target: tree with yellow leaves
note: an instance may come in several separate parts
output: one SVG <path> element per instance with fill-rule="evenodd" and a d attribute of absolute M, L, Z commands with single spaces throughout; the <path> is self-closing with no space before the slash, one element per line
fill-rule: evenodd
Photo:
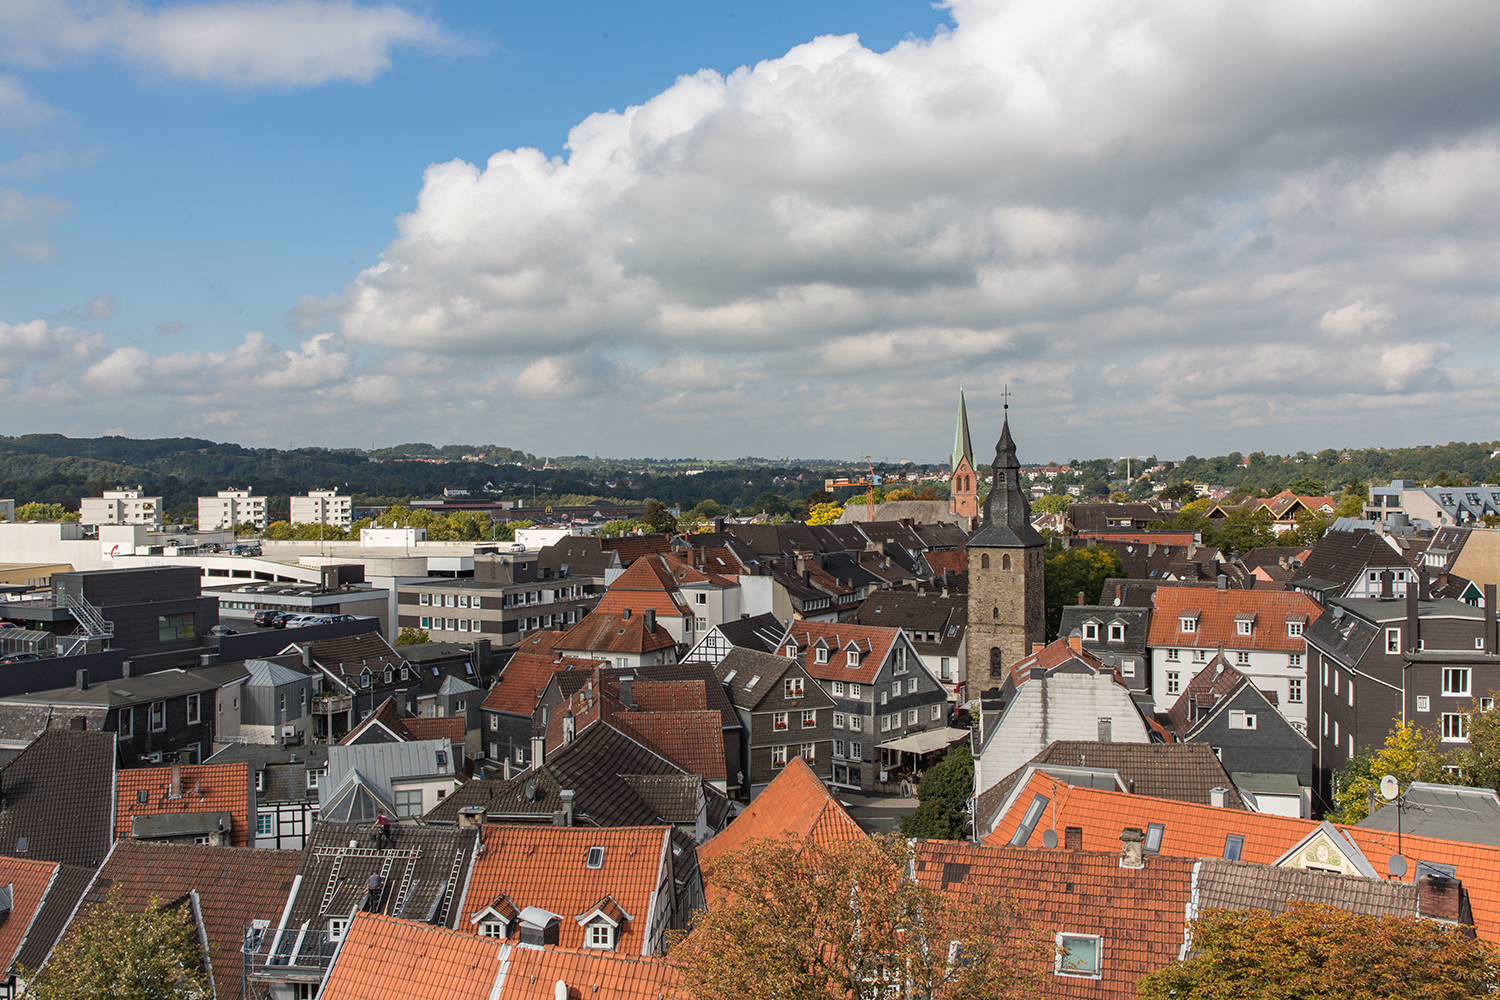
<path fill-rule="evenodd" d="M 834 502 L 816 504 L 810 508 L 806 524 L 811 525 L 824 525 L 836 523 L 843 513 L 844 507 L 841 503 Z"/>
<path fill-rule="evenodd" d="M 1340 823 L 1355 824 L 1369 815 L 1369 796 L 1378 789 L 1383 775 L 1390 774 L 1396 776 L 1403 788 L 1413 781 L 1453 784 L 1459 782 L 1458 777 L 1443 768 L 1456 762 L 1441 750 L 1437 737 L 1412 723 L 1397 721 L 1387 737 L 1383 749 L 1373 754 L 1366 749 L 1356 754 L 1346 767 L 1334 777 L 1334 797 L 1337 808 L 1328 818 Z"/>

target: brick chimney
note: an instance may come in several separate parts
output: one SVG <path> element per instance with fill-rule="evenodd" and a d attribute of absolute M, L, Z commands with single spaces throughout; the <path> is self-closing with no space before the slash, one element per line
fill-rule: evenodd
<path fill-rule="evenodd" d="M 1121 868 L 1133 868 L 1138 869 L 1144 867 L 1144 832 L 1138 828 L 1125 828 L 1120 835 L 1122 846 L 1122 852 L 1119 864 Z"/>
<path fill-rule="evenodd" d="M 1078 851 L 1083 849 L 1083 828 L 1075 826 L 1067 826 L 1064 832 L 1064 848 L 1071 851 Z"/>
<path fill-rule="evenodd" d="M 1418 916 L 1446 923 L 1462 923 L 1464 889 L 1458 879 L 1427 871 L 1417 879 L 1418 901 Z"/>

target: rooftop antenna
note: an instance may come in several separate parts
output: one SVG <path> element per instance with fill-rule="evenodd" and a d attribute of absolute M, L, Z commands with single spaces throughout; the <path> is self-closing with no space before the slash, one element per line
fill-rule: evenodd
<path fill-rule="evenodd" d="M 1398 851 L 1388 860 L 1388 868 L 1393 877 L 1399 880 L 1405 875 L 1408 866 L 1402 852 L 1402 810 L 1403 798 L 1401 794 L 1398 777 L 1387 773 L 1381 780 L 1379 789 L 1381 797 L 1387 801 L 1395 803 L 1398 822 Z"/>
<path fill-rule="evenodd" d="M 1056 830 L 1056 812 L 1057 784 L 1055 780 L 1053 783 L 1053 792 L 1051 805 L 1052 817 L 1052 821 L 1051 828 L 1045 831 L 1043 835 L 1043 845 L 1048 849 L 1052 849 L 1056 848 L 1058 841 Z M 1080 755 L 1080 762 L 1082 762 L 1082 755 Z"/>

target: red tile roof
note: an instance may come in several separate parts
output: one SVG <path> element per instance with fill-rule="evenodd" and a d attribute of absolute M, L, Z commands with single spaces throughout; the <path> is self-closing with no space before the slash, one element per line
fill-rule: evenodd
<path fill-rule="evenodd" d="M 467 723 L 465 714 L 441 717 L 410 717 L 402 719 L 401 723 L 408 732 L 412 740 L 429 740 L 447 738 L 455 746 L 462 746 L 466 740 Z"/>
<path fill-rule="evenodd" d="M 550 948 L 517 948 L 511 955 L 509 969 L 503 986 L 493 1000 L 553 1000 L 557 982 L 566 983 L 569 1000 L 661 1000 L 677 997 L 677 972 L 665 961 L 651 957 L 632 956 L 593 949 Z"/>
<path fill-rule="evenodd" d="M 556 671 L 570 669 L 590 669 L 607 663 L 601 660 L 559 657 L 550 650 L 538 653 L 527 650 L 528 643 L 508 661 L 486 696 L 482 705 L 483 709 L 527 716 L 533 715 L 538 700 Z"/>
<path fill-rule="evenodd" d="M 387 1000 L 490 1000 L 501 971 L 502 942 L 439 928 L 417 921 L 361 912 L 355 915 L 319 995 L 320 1000 L 366 1000 L 375 996 Z"/>
<path fill-rule="evenodd" d="M 1148 637 L 1148 645 L 1211 648 L 1219 646 L 1239 650 L 1305 651 L 1303 637 L 1289 635 L 1288 620 L 1299 620 L 1306 625 L 1321 615 L 1322 607 L 1302 593 L 1291 591 L 1195 588 L 1162 586 L 1155 591 L 1155 610 L 1151 616 Z M 1236 616 L 1243 613 L 1255 613 L 1251 636 L 1237 635 Z M 1196 632 L 1181 631 L 1181 619 L 1186 616 L 1197 617 Z"/>
<path fill-rule="evenodd" d="M 1221 858 L 1228 834 L 1244 836 L 1241 861 L 1270 864 L 1319 826 L 1318 822 L 1154 798 L 1066 786 L 1038 772 L 985 842 L 994 846 L 1007 844 L 1036 793 L 1051 799 L 1046 812 L 1047 824 L 1054 822 L 1059 830 L 1069 826 L 1082 827 L 1084 851 L 1119 851 L 1119 833 L 1128 826 L 1144 830 L 1152 822 L 1165 826 L 1160 856 L 1184 858 Z M 1404 834 L 1400 845 L 1405 858 L 1453 865 L 1470 899 L 1477 934 L 1489 941 L 1500 943 L 1500 848 Z M 1336 829 L 1360 849 L 1377 872 L 1385 872 L 1387 860 L 1398 851 L 1397 832 L 1336 824 Z M 1035 834 L 1030 847 L 1040 847 L 1040 834 Z"/>
<path fill-rule="evenodd" d="M 804 655 L 807 672 L 816 679 L 871 683 L 901 634 L 901 629 L 851 624 L 800 620 L 792 623 L 789 636 L 797 641 L 800 653 Z M 828 663 L 817 663 L 813 648 L 820 639 L 829 647 Z M 859 651 L 858 667 L 847 666 L 847 655 L 852 642 Z M 784 652 L 785 645 L 775 652 Z"/>
<path fill-rule="evenodd" d="M 723 732 L 723 716 L 719 711 L 707 708 L 707 695 L 703 682 L 661 682 L 637 679 L 632 686 L 632 701 L 640 707 L 677 701 L 695 705 L 695 709 L 682 711 L 638 711 L 627 709 L 619 699 L 619 672 L 595 670 L 583 688 L 571 694 L 550 715 L 544 753 L 550 754 L 563 745 L 563 720 L 571 711 L 576 734 L 581 734 L 588 726 L 602 720 L 683 770 L 711 781 L 725 781 L 727 768 Z"/>
<path fill-rule="evenodd" d="M 244 960 L 241 951 L 244 928 L 257 919 L 278 923 L 303 854 L 295 851 L 145 843 L 125 840 L 116 843 L 80 909 L 99 901 L 110 886 L 118 885 L 128 908 L 144 907 L 151 898 L 170 901 L 195 890 L 198 894 L 208 938 L 218 1000 L 240 1000 Z"/>
<path fill-rule="evenodd" d="M 636 679 L 632 687 L 632 700 L 643 712 L 696 711 L 708 708 L 706 684 L 703 680 L 656 681 Z M 614 680 L 612 692 L 618 694 L 618 681 Z"/>
<path fill-rule="evenodd" d="M 1108 667 L 1081 647 L 1075 649 L 1066 638 L 1060 638 L 1016 662 L 1011 668 L 1013 682 L 1018 687 L 1030 679 L 1032 667 L 1039 667 L 1050 674 L 1073 661 L 1097 674 L 1109 674 L 1123 687 L 1127 687 L 1113 668 Z"/>
<path fill-rule="evenodd" d="M 644 654 L 675 647 L 676 642 L 664 626 L 659 622 L 651 632 L 645 631 L 646 616 L 633 613 L 629 619 L 595 610 L 568 630 L 565 635 L 554 644 L 554 648 L 573 653 L 601 653 Z"/>
<path fill-rule="evenodd" d="M 653 894 L 673 876 L 669 826 L 597 828 L 518 825 L 486 825 L 481 831 L 483 850 L 474 861 L 459 930 L 478 934 L 475 917 L 504 896 L 518 911 L 532 905 L 560 915 L 559 944 L 564 947 L 583 947 L 584 929 L 575 918 L 585 915 L 608 896 L 629 916 L 619 933 L 616 949 L 623 954 L 643 954 Z M 587 868 L 586 859 L 592 847 L 604 847 L 601 867 Z"/>
<path fill-rule="evenodd" d="M 955 575 L 966 573 L 968 568 L 967 549 L 961 549 L 927 552 L 925 558 L 933 573 L 939 575 L 944 574 Z"/>
<path fill-rule="evenodd" d="M 4 923 L 0 923 L 0 980 L 8 974 L 32 926 L 32 922 L 40 910 L 44 898 L 60 867 L 59 863 L 7 857 L 0 857 L 0 883 L 12 886 L 12 908 Z"/>
<path fill-rule="evenodd" d="M 174 767 L 122 768 L 116 775 L 117 800 L 115 837 L 127 839 L 131 838 L 133 817 L 191 813 L 226 812 L 232 814 L 231 847 L 247 847 L 253 830 L 254 798 L 253 780 L 249 761 L 233 763 L 180 765 L 180 796 L 172 797 L 172 778 Z M 143 791 L 146 802 L 139 801 Z"/>
<path fill-rule="evenodd" d="M 635 561 L 647 555 L 664 553 L 670 550 L 670 540 L 665 534 L 644 534 L 640 535 L 626 535 L 613 538 L 600 538 L 601 549 L 617 552 L 623 565 L 629 566 Z"/>
<path fill-rule="evenodd" d="M 686 771 L 712 781 L 725 781 L 727 768 L 723 732 L 723 720 L 719 711 L 706 710 L 675 712 L 619 712 L 612 716 L 612 721 L 627 734 L 638 735 L 646 745 L 656 750 Z"/>
<path fill-rule="evenodd" d="M 628 609 L 636 616 L 647 610 L 654 610 L 659 617 L 681 617 L 693 614 L 680 593 L 672 569 L 668 568 L 661 556 L 653 554 L 637 559 L 608 588 L 599 603 L 591 613 L 621 615 Z"/>
<path fill-rule="evenodd" d="M 750 841 L 765 838 L 778 838 L 789 832 L 821 844 L 864 838 L 866 834 L 801 757 L 793 758 L 761 793 L 722 832 L 698 848 L 700 865 L 707 868 L 714 858 L 743 846 Z"/>

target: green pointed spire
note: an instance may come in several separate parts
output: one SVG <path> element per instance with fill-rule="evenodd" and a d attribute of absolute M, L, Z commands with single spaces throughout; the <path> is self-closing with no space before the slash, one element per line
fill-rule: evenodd
<path fill-rule="evenodd" d="M 956 469 L 962 459 L 968 459 L 970 465 L 973 466 L 973 450 L 970 438 L 968 421 L 962 386 L 961 384 L 957 416 L 954 444 L 950 470 Z"/>

